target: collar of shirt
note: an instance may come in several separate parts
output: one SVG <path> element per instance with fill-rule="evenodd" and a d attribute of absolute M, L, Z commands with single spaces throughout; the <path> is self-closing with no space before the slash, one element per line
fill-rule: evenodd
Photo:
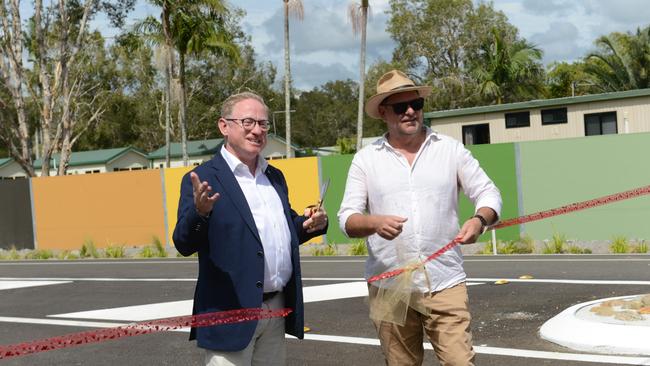
<path fill-rule="evenodd" d="M 388 140 L 388 132 L 386 132 L 381 138 L 376 141 L 375 147 L 376 149 L 387 148 L 391 150 L 395 150 L 390 144 Z M 439 140 L 438 132 L 431 129 L 430 127 L 424 126 L 426 136 L 423 145 L 427 143 L 429 140 L 434 139 Z"/>
<path fill-rule="evenodd" d="M 245 171 L 248 171 L 248 167 L 239 159 L 233 154 L 225 148 L 225 145 L 223 145 L 220 152 L 232 172 L 235 173 L 237 169 L 245 169 Z M 255 176 L 264 172 L 265 172 L 268 166 L 268 163 L 265 159 L 258 155 L 257 167 L 256 168 Z"/>

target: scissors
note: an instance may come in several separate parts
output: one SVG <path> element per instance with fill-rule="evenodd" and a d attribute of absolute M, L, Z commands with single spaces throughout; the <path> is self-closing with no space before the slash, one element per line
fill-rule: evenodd
<path fill-rule="evenodd" d="M 330 180 L 330 178 L 328 178 L 321 188 L 320 197 L 320 199 L 317 205 L 315 210 L 318 211 L 322 206 L 325 196 L 326 193 L 329 186 Z"/>

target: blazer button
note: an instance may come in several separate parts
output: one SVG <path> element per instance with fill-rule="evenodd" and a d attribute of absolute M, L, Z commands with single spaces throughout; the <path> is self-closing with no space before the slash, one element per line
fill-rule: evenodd
<path fill-rule="evenodd" d="M 256 287 L 258 288 L 262 288 L 263 287 L 263 283 L 261 281 L 257 281 L 256 283 Z"/>
<path fill-rule="evenodd" d="M 263 258 L 264 256 L 264 255 L 263 251 L 258 251 L 257 254 L 258 257 Z"/>

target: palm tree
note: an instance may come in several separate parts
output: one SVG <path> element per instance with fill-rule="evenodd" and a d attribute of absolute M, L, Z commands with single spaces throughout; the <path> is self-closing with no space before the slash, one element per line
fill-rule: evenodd
<path fill-rule="evenodd" d="M 490 99 L 497 104 L 516 101 L 538 96 L 542 89 L 541 78 L 543 71 L 540 62 L 542 55 L 542 51 L 524 40 L 507 41 L 498 30 L 492 29 L 493 42 L 483 47 L 482 60 L 472 72 L 479 84 L 479 94 Z"/>
<path fill-rule="evenodd" d="M 609 35 L 600 37 L 596 41 L 599 51 L 590 54 L 586 57 L 585 72 L 593 77 L 596 85 L 600 90 L 606 92 L 645 88 L 650 87 L 650 27 L 642 30 L 638 28 L 636 34 L 626 33 L 613 33 Z"/>
<path fill-rule="evenodd" d="M 356 151 L 360 150 L 362 146 L 363 126 L 363 121 L 364 115 L 363 108 L 365 96 L 365 70 L 366 48 L 366 35 L 369 4 L 369 0 L 361 0 L 361 3 L 351 3 L 349 7 L 349 15 L 352 25 L 354 34 L 361 33 L 360 55 L 359 68 L 359 97 L 358 104 L 357 127 L 357 132 Z"/>
<path fill-rule="evenodd" d="M 221 0 L 186 0 L 181 2 L 177 12 L 173 16 L 172 24 L 174 45 L 179 55 L 179 124 L 181 131 L 183 162 L 184 167 L 188 165 L 186 122 L 186 84 L 185 75 L 187 55 L 200 55 L 207 51 L 221 54 L 239 62 L 239 52 L 230 35 L 224 28 L 224 15 L 229 11 Z"/>
<path fill-rule="evenodd" d="M 170 143 L 169 139 L 171 118 L 170 107 L 172 93 L 171 88 L 171 80 L 173 76 L 173 48 L 179 53 L 179 124 L 181 135 L 181 146 L 184 166 L 188 165 L 186 122 L 186 82 L 185 78 L 186 60 L 187 55 L 199 55 L 206 51 L 220 53 L 235 60 L 239 60 L 239 52 L 230 35 L 225 29 L 225 15 L 229 12 L 222 0 L 186 0 L 176 1 L 172 3 L 168 0 L 154 0 L 155 4 L 162 7 L 161 21 L 153 17 L 148 17 L 135 26 L 137 31 L 144 34 L 154 43 L 164 43 L 167 49 L 166 96 L 165 114 L 166 118 L 166 160 L 169 168 Z"/>
<path fill-rule="evenodd" d="M 285 99 L 286 137 L 286 157 L 291 158 L 291 127 L 290 104 L 291 83 L 290 60 L 289 26 L 289 16 L 292 15 L 301 21 L 304 17 L 304 10 L 302 0 L 283 0 L 284 8 L 284 43 L 285 73 L 284 77 L 285 95 Z"/>

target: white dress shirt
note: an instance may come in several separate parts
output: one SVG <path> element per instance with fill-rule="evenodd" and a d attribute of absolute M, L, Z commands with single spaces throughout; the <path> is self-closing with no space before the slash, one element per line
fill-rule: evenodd
<path fill-rule="evenodd" d="M 423 260 L 454 239 L 459 232 L 458 211 L 458 196 L 460 187 L 477 208 L 490 207 L 499 215 L 502 203 L 499 190 L 480 167 L 478 162 L 460 142 L 426 128 L 426 138 L 410 166 L 404 156 L 391 146 L 385 136 L 359 151 L 354 157 L 349 171 L 343 200 L 338 215 L 341 230 L 345 232 L 345 223 L 352 214 L 393 215 L 407 218 L 400 235 L 391 241 L 374 234 L 367 238 L 369 253 L 365 273 L 367 278 Z M 439 257 L 426 263 L 425 269 L 413 272 L 411 290 L 422 292 L 439 291 L 456 285 L 466 279 L 460 247 L 456 246 Z M 382 286 L 392 286 L 388 279 Z"/>
<path fill-rule="evenodd" d="M 265 265 L 264 274 L 264 292 L 281 291 L 289 280 L 292 274 L 291 249 L 291 236 L 281 200 L 268 178 L 264 173 L 268 166 L 268 162 L 259 156 L 254 177 L 250 172 L 249 168 L 230 152 L 222 146 L 221 154 L 233 173 L 245 197 L 251 212 L 261 240 L 264 251 Z"/>

